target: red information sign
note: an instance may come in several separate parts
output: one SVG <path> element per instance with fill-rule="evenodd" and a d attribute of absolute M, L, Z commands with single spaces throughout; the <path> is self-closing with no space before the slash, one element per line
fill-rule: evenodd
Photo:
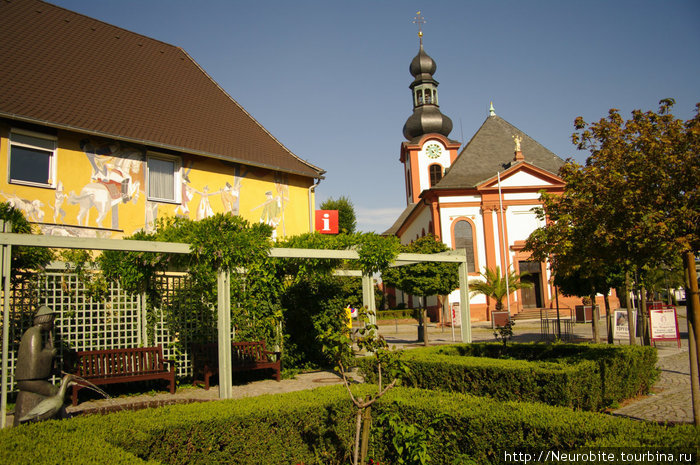
<path fill-rule="evenodd" d="M 339 234 L 338 215 L 338 210 L 315 210 L 315 230 L 323 234 Z"/>

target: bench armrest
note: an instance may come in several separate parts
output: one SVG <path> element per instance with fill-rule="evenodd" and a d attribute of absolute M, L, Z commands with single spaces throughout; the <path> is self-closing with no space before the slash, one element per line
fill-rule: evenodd
<path fill-rule="evenodd" d="M 262 352 L 268 356 L 273 355 L 275 361 L 279 361 L 281 357 L 281 352 L 279 351 L 270 351 L 266 350 Z"/>

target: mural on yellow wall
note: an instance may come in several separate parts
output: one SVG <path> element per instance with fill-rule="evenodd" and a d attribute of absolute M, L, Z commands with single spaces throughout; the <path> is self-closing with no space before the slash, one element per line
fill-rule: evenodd
<path fill-rule="evenodd" d="M 140 231 L 153 232 L 159 216 L 179 216 L 200 220 L 220 212 L 243 216 L 250 221 L 272 225 L 274 238 L 308 231 L 309 179 L 262 168 L 243 165 L 238 163 L 183 154 L 179 159 L 171 155 L 146 152 L 143 148 L 116 141 L 93 138 L 65 137 L 58 148 L 55 186 L 52 190 L 15 183 L 7 183 L 0 191 L 0 198 L 21 210 L 30 221 L 38 223 L 43 234 L 82 237 L 118 237 Z M 151 158 L 171 157 L 179 168 L 176 172 L 175 201 L 156 201 L 149 197 L 147 188 L 149 181 L 148 166 Z M 287 217 L 290 211 L 295 214 Z"/>

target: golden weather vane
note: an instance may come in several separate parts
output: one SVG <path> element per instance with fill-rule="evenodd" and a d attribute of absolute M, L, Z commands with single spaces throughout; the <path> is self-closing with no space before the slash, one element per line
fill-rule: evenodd
<path fill-rule="evenodd" d="M 419 30 L 418 35 L 420 39 L 420 44 L 422 47 L 422 40 L 423 34 L 422 29 L 422 25 L 426 23 L 426 19 L 422 16 L 420 11 L 418 11 L 412 21 L 414 24 L 418 24 L 418 26 Z"/>

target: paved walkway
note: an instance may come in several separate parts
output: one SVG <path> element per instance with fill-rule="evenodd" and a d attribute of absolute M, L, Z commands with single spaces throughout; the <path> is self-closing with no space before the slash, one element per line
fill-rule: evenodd
<path fill-rule="evenodd" d="M 681 350 L 675 343 L 667 343 L 659 349 L 659 366 L 661 373 L 652 395 L 632 400 L 611 414 L 658 422 L 681 423 L 692 423 L 692 411 L 685 315 L 679 315 L 679 325 L 683 337 Z M 83 402 L 77 406 L 66 408 L 69 414 L 91 411 L 95 412 L 163 405 L 175 403 L 218 400 L 218 386 L 213 386 L 208 392 L 201 388 L 180 388 L 174 396 L 166 392 Z M 299 374 L 293 379 L 285 379 L 280 382 L 272 380 L 261 380 L 233 387 L 233 397 L 238 398 L 295 391 L 342 383 L 341 377 L 327 370 Z M 423 346 L 417 340 L 417 327 L 416 323 L 396 322 L 380 324 L 380 332 L 390 344 L 408 349 Z M 525 320 L 515 323 L 513 341 L 518 342 L 528 342 L 540 340 L 540 320 Z M 461 340 L 458 327 L 453 334 L 452 328 L 443 328 L 430 324 L 428 334 L 430 344 L 450 344 Z M 489 323 L 474 323 L 472 329 L 472 341 L 494 341 L 494 335 Z M 591 340 L 591 324 L 575 324 L 574 335 L 578 341 Z M 605 340 L 604 321 L 601 321 L 601 340 Z M 13 424 L 9 415 L 7 425 Z"/>

